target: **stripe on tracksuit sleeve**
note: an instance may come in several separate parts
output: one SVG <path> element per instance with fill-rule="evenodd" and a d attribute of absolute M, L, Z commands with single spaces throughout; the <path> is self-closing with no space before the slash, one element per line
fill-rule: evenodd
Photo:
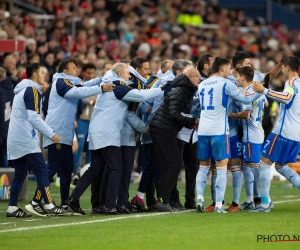
<path fill-rule="evenodd" d="M 116 98 L 120 100 L 122 100 L 125 95 L 130 91 L 133 90 L 125 85 L 116 85 L 116 86 L 113 92 L 114 92 Z"/>
<path fill-rule="evenodd" d="M 58 80 L 57 78 L 56 84 L 56 88 L 57 92 L 60 96 L 64 97 L 67 92 L 75 86 L 66 79 L 59 78 Z"/>
<path fill-rule="evenodd" d="M 24 94 L 23 98 L 25 103 L 25 106 L 27 110 L 31 110 L 34 111 L 39 114 L 40 112 L 40 103 L 41 95 L 38 90 L 34 87 L 27 87 Z"/>

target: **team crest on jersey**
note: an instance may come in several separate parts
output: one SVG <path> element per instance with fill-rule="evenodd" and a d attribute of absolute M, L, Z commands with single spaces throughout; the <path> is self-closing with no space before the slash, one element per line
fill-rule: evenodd
<path fill-rule="evenodd" d="M 60 143 L 56 143 L 56 150 L 60 150 L 61 148 L 61 144 Z"/>

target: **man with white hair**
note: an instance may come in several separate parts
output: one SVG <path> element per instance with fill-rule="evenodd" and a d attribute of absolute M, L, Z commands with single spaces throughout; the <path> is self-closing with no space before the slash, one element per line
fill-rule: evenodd
<path fill-rule="evenodd" d="M 116 63 L 111 70 L 106 73 L 102 79 L 102 83 L 111 82 L 115 83 L 115 87 L 111 93 L 103 94 L 98 96 L 94 110 L 91 119 L 89 130 L 89 149 L 92 150 L 91 155 L 92 159 L 90 168 L 85 173 L 79 181 L 76 187 L 66 202 L 73 210 L 84 215 L 85 213 L 80 207 L 79 202 L 79 198 L 90 184 L 97 178 L 102 175 L 106 164 L 109 171 L 106 188 L 106 198 L 103 210 L 105 214 L 117 214 L 116 205 L 123 168 L 121 145 L 121 130 L 125 121 L 128 107 L 128 102 L 142 102 L 164 94 L 160 88 L 151 90 L 143 90 L 133 89 L 127 85 L 131 84 L 128 65 L 121 63 Z"/>

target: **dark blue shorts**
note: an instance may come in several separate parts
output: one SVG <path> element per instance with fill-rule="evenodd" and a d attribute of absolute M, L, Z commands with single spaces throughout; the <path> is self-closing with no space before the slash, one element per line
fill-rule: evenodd
<path fill-rule="evenodd" d="M 300 142 L 295 141 L 287 139 L 279 135 L 272 133 L 268 136 L 263 148 L 262 156 L 271 160 L 274 162 L 279 162 L 277 163 L 284 164 L 294 162 L 296 162 L 299 150 L 300 150 Z"/>
<path fill-rule="evenodd" d="M 238 136 L 233 136 L 231 137 L 230 138 L 230 147 L 231 157 L 229 158 L 234 159 L 241 159 L 243 158 L 242 143 L 238 141 Z"/>
<path fill-rule="evenodd" d="M 260 161 L 262 148 L 263 144 L 257 144 L 253 143 L 243 142 L 243 156 L 244 156 L 243 160 L 244 162 L 248 162 L 259 163 Z"/>

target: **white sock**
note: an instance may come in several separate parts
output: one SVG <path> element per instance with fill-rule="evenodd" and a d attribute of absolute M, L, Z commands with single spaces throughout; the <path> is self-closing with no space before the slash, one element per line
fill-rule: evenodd
<path fill-rule="evenodd" d="M 222 202 L 216 202 L 216 203 L 215 207 L 218 208 L 222 208 Z"/>
<path fill-rule="evenodd" d="M 12 213 L 16 211 L 17 209 L 18 211 L 18 207 L 16 206 L 8 206 L 7 212 Z"/>
<path fill-rule="evenodd" d="M 248 203 L 252 202 L 253 200 L 253 196 L 246 196 L 245 202 L 246 201 Z"/>
<path fill-rule="evenodd" d="M 210 167 L 211 166 L 206 166 L 200 165 L 200 167 L 196 176 L 196 191 L 198 196 L 196 197 L 201 197 L 203 198 L 197 198 L 200 199 L 203 201 L 204 201 L 203 197 L 204 191 L 206 184 L 207 175 L 209 171 Z"/>
<path fill-rule="evenodd" d="M 137 194 L 137 195 L 140 199 L 144 199 L 144 193 L 138 191 Z"/>
<path fill-rule="evenodd" d="M 32 206 L 33 205 L 37 205 L 38 203 L 34 201 L 31 201 Z"/>
<path fill-rule="evenodd" d="M 47 209 L 51 209 L 55 207 L 53 203 L 48 203 L 50 204 L 45 204 L 45 208 Z"/>
<path fill-rule="evenodd" d="M 204 201 L 204 199 L 203 195 L 197 195 L 197 200 L 199 200 L 200 199 L 203 203 Z"/>
<path fill-rule="evenodd" d="M 56 184 L 60 184 L 60 177 L 57 177 L 56 180 Z"/>
<path fill-rule="evenodd" d="M 228 167 L 227 166 L 223 166 L 221 167 L 217 167 L 217 175 L 215 187 L 216 195 L 216 202 L 221 202 L 224 200 L 225 190 L 226 192 L 227 176 L 227 170 L 224 170 Z"/>

